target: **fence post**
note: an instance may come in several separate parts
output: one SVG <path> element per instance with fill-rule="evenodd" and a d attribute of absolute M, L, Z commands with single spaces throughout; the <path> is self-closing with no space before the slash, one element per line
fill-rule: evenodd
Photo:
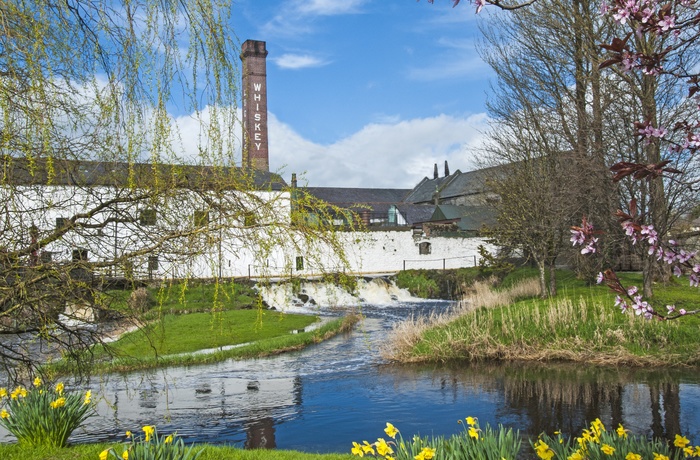
<path fill-rule="evenodd" d="M 407 270 L 406 269 L 406 261 L 404 258 L 403 263 L 403 271 Z"/>
<path fill-rule="evenodd" d="M 446 260 L 447 259 L 443 258 L 443 272 L 446 268 Z"/>
<path fill-rule="evenodd" d="M 249 263 L 248 268 L 248 277 L 250 281 L 251 278 L 251 266 Z"/>
<path fill-rule="evenodd" d="M 473 256 L 474 260 L 474 267 L 478 266 L 477 265 L 477 262 L 476 255 Z"/>

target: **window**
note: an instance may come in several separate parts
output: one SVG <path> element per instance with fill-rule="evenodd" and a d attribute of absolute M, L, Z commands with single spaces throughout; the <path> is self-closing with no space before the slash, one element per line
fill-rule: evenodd
<path fill-rule="evenodd" d="M 157 214 L 155 209 L 145 209 L 140 211 L 139 217 L 139 221 L 140 225 L 145 226 L 152 226 L 156 225 L 156 220 Z"/>
<path fill-rule="evenodd" d="M 159 260 L 158 256 L 149 256 L 148 259 L 148 271 L 150 272 L 157 271 L 159 268 Z"/>
<path fill-rule="evenodd" d="M 193 219 L 194 221 L 194 225 L 198 227 L 203 227 L 208 225 L 209 223 L 209 211 L 205 210 L 196 210 L 194 213 Z"/>
<path fill-rule="evenodd" d="M 296 259 L 296 270 L 299 271 L 304 269 L 304 260 L 303 256 L 297 256 Z"/>
<path fill-rule="evenodd" d="M 56 229 L 61 229 L 67 226 L 69 220 L 63 217 L 57 217 L 56 220 Z"/>
<path fill-rule="evenodd" d="M 426 255 L 431 254 L 431 243 L 427 242 L 423 242 L 419 244 L 419 254 L 422 255 Z"/>

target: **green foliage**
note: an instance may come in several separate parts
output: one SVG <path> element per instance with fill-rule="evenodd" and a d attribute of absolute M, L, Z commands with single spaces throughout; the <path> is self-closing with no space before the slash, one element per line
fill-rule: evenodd
<path fill-rule="evenodd" d="M 396 283 L 399 288 L 406 289 L 414 296 L 422 298 L 435 298 L 439 293 L 439 288 L 437 282 L 426 275 L 425 271 L 419 270 L 411 270 L 409 271 L 401 271 L 396 276 Z"/>
<path fill-rule="evenodd" d="M 19 386 L 10 393 L 4 388 L 0 388 L 0 398 L 3 407 L 0 413 L 0 424 L 16 437 L 20 445 L 37 446 L 64 447 L 70 434 L 84 422 L 93 410 L 90 391 L 84 394 L 73 392 L 65 392 L 63 383 L 56 384 L 52 390 L 44 386 L 38 377 L 34 382 L 34 387 L 29 389 Z"/>
<path fill-rule="evenodd" d="M 146 425 L 142 429 L 145 435 L 139 436 L 127 431 L 127 436 L 131 441 L 121 449 L 121 453 L 118 455 L 114 448 L 104 450 L 100 455 L 100 460 L 107 460 L 107 458 L 135 460 L 196 460 L 202 453 L 202 448 L 196 448 L 192 445 L 188 447 L 185 446 L 184 441 L 175 434 L 166 435 L 159 435 L 155 426 Z"/>
<path fill-rule="evenodd" d="M 484 277 L 495 276 L 502 279 L 514 270 L 514 265 L 503 258 L 491 254 L 482 244 L 477 247 L 479 254 L 479 272 Z"/>
<path fill-rule="evenodd" d="M 453 300 L 461 298 L 464 294 L 473 284 L 477 280 L 481 278 L 477 268 L 463 268 L 451 270 L 408 270 L 399 272 L 395 278 L 396 285 L 400 288 L 407 289 L 413 296 L 424 298 L 436 298 Z"/>

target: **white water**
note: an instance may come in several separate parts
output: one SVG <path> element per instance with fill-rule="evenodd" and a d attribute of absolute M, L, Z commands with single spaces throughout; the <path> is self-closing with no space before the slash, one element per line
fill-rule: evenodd
<path fill-rule="evenodd" d="M 363 305 L 384 306 L 395 305 L 400 302 L 413 302 L 422 300 L 411 296 L 407 290 L 398 288 L 392 281 L 388 281 L 382 278 L 374 278 L 369 281 L 358 279 L 355 293 L 351 293 L 339 286 L 329 283 L 309 281 L 302 282 L 300 286 L 296 288 L 290 283 L 281 283 L 259 288 L 261 295 L 268 305 L 282 311 L 295 312 L 324 309 L 359 306 Z"/>

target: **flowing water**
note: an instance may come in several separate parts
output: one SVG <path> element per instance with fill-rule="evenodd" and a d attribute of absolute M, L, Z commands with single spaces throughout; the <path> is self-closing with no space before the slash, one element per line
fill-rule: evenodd
<path fill-rule="evenodd" d="M 301 351 L 268 358 L 108 376 L 93 384 L 94 391 L 105 397 L 98 405 L 99 413 L 70 439 L 75 442 L 123 440 L 124 430 L 138 431 L 142 425 L 155 424 L 161 433 L 176 431 L 188 441 L 255 447 L 291 449 L 309 452 L 348 452 L 352 441 L 373 440 L 381 436 L 386 422 L 392 422 L 406 435 L 449 435 L 462 429 L 456 420 L 475 415 L 482 424 L 504 424 L 530 436 L 560 430 L 566 434 L 576 434 L 597 416 L 610 428 L 622 423 L 634 433 L 671 437 L 676 433 L 685 433 L 694 444 L 700 444 L 700 376 L 693 371 L 610 368 L 603 369 L 571 365 L 506 364 L 498 365 L 424 366 L 387 365 L 379 358 L 379 348 L 396 320 L 448 310 L 450 302 L 416 300 L 391 286 L 372 283 L 361 294 L 362 300 L 349 300 L 331 287 L 305 286 L 304 295 L 292 298 L 290 291 L 266 293 L 268 300 L 291 311 L 303 311 L 329 318 L 359 308 L 366 317 L 354 331 Z M 5 432 L 0 432 L 0 442 L 13 439 Z"/>

